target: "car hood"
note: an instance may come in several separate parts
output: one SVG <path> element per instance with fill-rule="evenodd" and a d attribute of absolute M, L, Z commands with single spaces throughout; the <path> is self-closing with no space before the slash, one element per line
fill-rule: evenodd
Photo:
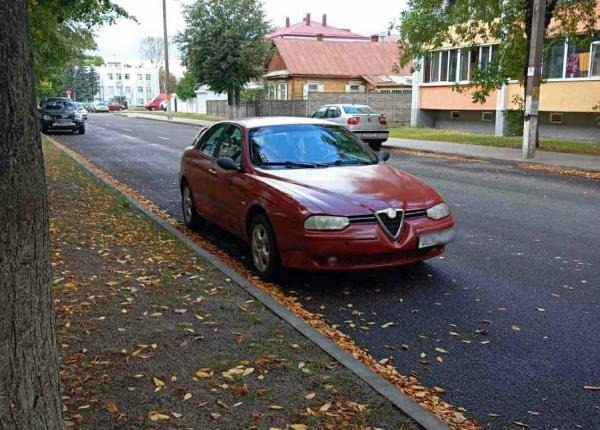
<path fill-rule="evenodd" d="M 375 165 L 365 166 L 345 166 L 314 169 L 285 169 L 259 171 L 258 177 L 268 184 L 298 201 L 310 212 L 344 216 L 361 215 L 388 208 L 405 209 L 424 209 L 443 201 L 440 195 L 422 181 L 411 175 L 392 168 L 383 162 Z"/>

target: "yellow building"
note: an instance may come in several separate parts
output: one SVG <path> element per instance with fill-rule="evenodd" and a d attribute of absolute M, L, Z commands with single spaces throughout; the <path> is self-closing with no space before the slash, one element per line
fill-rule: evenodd
<path fill-rule="evenodd" d="M 411 122 L 412 126 L 422 126 L 452 129 L 489 134 L 507 135 L 506 112 L 519 108 L 514 98 L 524 99 L 523 88 L 517 81 L 512 81 L 490 95 L 484 104 L 473 103 L 470 90 L 456 91 L 454 87 L 468 84 L 474 67 L 486 68 L 497 53 L 497 43 L 471 47 L 455 47 L 440 49 L 432 52 L 430 57 L 422 63 L 421 69 L 413 75 L 413 105 Z M 600 110 L 600 32 L 591 42 L 580 37 L 557 44 L 548 51 L 544 59 L 543 68 L 544 81 L 540 91 L 540 135 L 565 138 L 591 140 L 600 138 L 600 130 L 597 119 Z"/>

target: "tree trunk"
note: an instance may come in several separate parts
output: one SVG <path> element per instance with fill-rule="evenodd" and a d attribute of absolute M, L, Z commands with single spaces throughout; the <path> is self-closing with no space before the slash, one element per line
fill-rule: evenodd
<path fill-rule="evenodd" d="M 240 118 L 241 117 L 240 113 L 241 97 L 241 90 L 240 88 L 236 88 L 234 94 L 235 108 L 235 112 L 236 118 Z"/>
<path fill-rule="evenodd" d="M 47 194 L 33 79 L 33 63 L 27 28 L 27 10 L 29 0 L 3 0 L 0 4 L 0 16 L 5 18 L 0 30 L 0 57 L 3 66 L 0 70 L 0 309 L 0 332 L 2 339 L 0 346 L 0 429 L 64 429 L 59 385 L 57 344 L 51 286 L 51 262 Z"/>
<path fill-rule="evenodd" d="M 228 117 L 229 119 L 233 119 L 235 117 L 234 112 L 234 91 L 232 90 L 228 90 L 227 94 L 228 100 Z"/>

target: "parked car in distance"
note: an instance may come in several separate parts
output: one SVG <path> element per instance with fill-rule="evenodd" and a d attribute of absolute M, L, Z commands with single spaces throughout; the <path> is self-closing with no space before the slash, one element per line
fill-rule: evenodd
<path fill-rule="evenodd" d="M 71 131 L 72 133 L 85 134 L 85 124 L 82 113 L 78 109 L 76 105 L 68 98 L 48 98 L 41 103 L 40 108 L 40 124 L 42 133 L 47 134 L 52 131 Z"/>
<path fill-rule="evenodd" d="M 163 109 L 162 105 L 166 100 L 166 95 L 165 93 L 161 93 L 157 96 L 150 102 L 145 106 L 147 110 L 152 111 Z"/>
<path fill-rule="evenodd" d="M 386 118 L 371 107 L 367 105 L 351 104 L 332 104 L 323 106 L 313 114 L 313 118 L 329 120 L 345 127 L 371 146 L 375 150 L 380 150 L 383 142 L 388 140 L 389 132 Z"/>
<path fill-rule="evenodd" d="M 110 102 L 109 104 L 108 102 L 108 107 L 109 111 L 121 111 L 125 109 L 120 103 L 116 102 Z"/>
<path fill-rule="evenodd" d="M 92 108 L 92 112 L 96 113 L 103 112 L 108 113 L 109 109 L 108 102 L 104 101 L 98 101 L 93 103 Z"/>
<path fill-rule="evenodd" d="M 87 120 L 88 114 L 88 112 L 86 108 L 85 109 L 85 104 L 80 102 L 74 102 L 75 106 L 77 107 L 77 111 L 81 113 L 84 120 Z"/>
<path fill-rule="evenodd" d="M 385 163 L 389 156 L 387 152 L 376 153 L 344 127 L 329 121 L 311 118 L 288 118 L 265 117 L 221 122 L 199 132 L 182 157 L 179 176 L 184 221 L 191 228 L 202 226 L 207 219 L 249 243 L 255 270 L 264 280 L 275 276 L 281 266 L 297 269 L 331 271 L 381 268 L 416 263 L 442 254 L 454 235 L 454 222 L 447 205 L 437 192 L 420 180 Z"/>

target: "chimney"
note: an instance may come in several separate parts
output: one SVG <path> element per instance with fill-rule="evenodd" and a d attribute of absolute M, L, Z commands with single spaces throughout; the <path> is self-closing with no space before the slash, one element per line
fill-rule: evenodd
<path fill-rule="evenodd" d="M 311 18 L 311 14 L 309 13 L 307 13 L 305 20 L 307 26 L 308 26 L 312 25 L 310 24 Z"/>
<path fill-rule="evenodd" d="M 325 28 L 327 25 L 327 14 L 323 14 L 322 17 L 322 24 Z"/>
<path fill-rule="evenodd" d="M 316 36 L 317 41 L 323 41 L 324 35 L 323 33 L 317 33 Z"/>
<path fill-rule="evenodd" d="M 379 35 L 375 34 L 371 35 L 371 42 L 379 42 Z"/>
<path fill-rule="evenodd" d="M 285 26 L 286 28 L 290 27 L 290 18 L 288 17 L 286 17 L 285 22 Z"/>

